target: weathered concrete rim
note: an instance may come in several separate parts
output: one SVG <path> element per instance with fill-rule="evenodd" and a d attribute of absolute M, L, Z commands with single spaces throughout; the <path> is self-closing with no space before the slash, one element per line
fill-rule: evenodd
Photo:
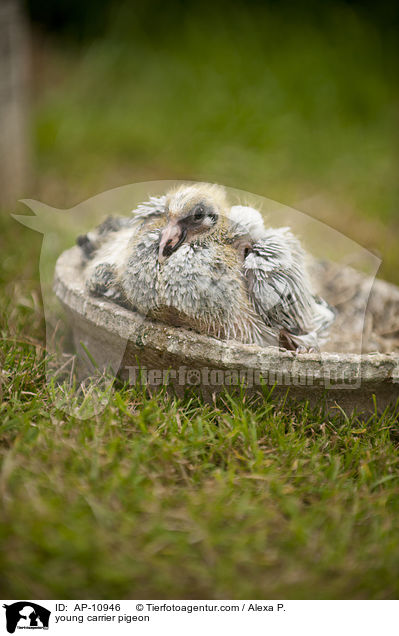
<path fill-rule="evenodd" d="M 79 247 L 74 247 L 62 253 L 56 263 L 54 282 L 54 290 L 61 303 L 95 326 L 120 337 L 120 339 L 134 342 L 136 346 L 147 347 L 162 354 L 166 352 L 192 360 L 194 364 L 231 369 L 244 368 L 265 373 L 275 372 L 288 373 L 296 377 L 306 374 L 307 380 L 317 383 L 326 378 L 343 377 L 361 380 L 362 385 L 374 385 L 382 383 L 398 381 L 397 375 L 399 367 L 399 353 L 375 353 L 361 354 L 338 352 L 333 354 L 329 352 L 298 354 L 288 351 L 281 351 L 277 348 L 243 344 L 235 341 L 222 341 L 180 328 L 172 327 L 146 319 L 104 298 L 99 299 L 89 296 L 86 292 L 80 266 L 81 256 Z M 375 280 L 374 287 L 380 285 L 386 288 L 387 282 Z M 393 286 L 396 293 L 399 291 Z"/>

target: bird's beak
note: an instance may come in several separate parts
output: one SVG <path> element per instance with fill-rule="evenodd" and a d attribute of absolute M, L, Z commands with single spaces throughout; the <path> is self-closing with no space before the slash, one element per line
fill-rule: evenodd
<path fill-rule="evenodd" d="M 161 233 L 158 256 L 158 262 L 163 263 L 183 242 L 187 232 L 175 221 L 170 221 Z"/>

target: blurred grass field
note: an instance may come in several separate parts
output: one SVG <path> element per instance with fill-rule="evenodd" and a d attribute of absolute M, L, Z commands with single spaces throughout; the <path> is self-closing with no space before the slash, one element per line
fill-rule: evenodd
<path fill-rule="evenodd" d="M 278 10 L 255 5 L 249 10 L 232 4 L 228 12 L 209 8 L 169 15 L 166 9 L 154 24 L 138 20 L 126 8 L 115 15 L 106 36 L 80 46 L 39 43 L 34 67 L 37 80 L 37 93 L 33 117 L 39 194 L 50 204 L 63 208 L 109 187 L 152 179 L 189 178 L 216 182 L 257 193 L 312 214 L 383 256 L 383 276 L 397 282 L 398 249 L 397 243 L 399 191 L 397 175 L 399 138 L 398 116 L 397 45 L 389 29 L 382 30 L 348 6 L 333 5 L 319 18 L 303 17 L 298 10 Z"/>
<path fill-rule="evenodd" d="M 0 302 L 1 318 L 0 379 L 1 527 L 1 596 L 12 598 L 398 598 L 399 551 L 398 409 L 366 420 L 310 410 L 308 406 L 279 408 L 266 394 L 263 405 L 225 396 L 211 406 L 189 398 L 182 401 L 118 385 L 104 414 L 83 423 L 55 409 L 45 378 L 44 326 L 38 272 L 41 236 L 19 225 L 5 213 L 0 215 Z M 36 27 L 33 38 L 32 189 L 25 194 L 59 208 L 69 207 L 98 192 L 130 182 L 174 178 L 212 181 L 261 194 L 316 216 L 382 256 L 381 275 L 398 284 L 398 119 L 397 46 L 389 28 L 384 30 L 365 13 L 348 5 L 328 4 L 321 15 L 302 14 L 294 7 L 252 4 L 249 9 L 236 4 L 223 11 L 208 7 L 166 12 L 153 22 L 150 15 L 116 7 L 102 36 L 81 39 L 44 34 Z"/>

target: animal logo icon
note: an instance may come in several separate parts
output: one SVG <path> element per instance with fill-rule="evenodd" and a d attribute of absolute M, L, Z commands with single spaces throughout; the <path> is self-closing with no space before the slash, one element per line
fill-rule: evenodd
<path fill-rule="evenodd" d="M 29 629 L 48 629 L 50 616 L 51 612 L 42 606 L 30 601 L 20 601 L 9 605 L 5 604 L 3 606 L 6 611 L 6 627 L 8 632 L 12 634 L 15 632 L 16 628 Z"/>

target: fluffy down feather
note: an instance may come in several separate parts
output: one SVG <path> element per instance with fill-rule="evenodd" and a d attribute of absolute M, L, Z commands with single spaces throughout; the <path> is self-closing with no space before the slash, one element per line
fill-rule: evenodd
<path fill-rule="evenodd" d="M 316 349 L 334 319 L 334 312 L 324 301 L 313 294 L 305 266 L 305 254 L 298 241 L 288 228 L 265 229 L 262 215 L 250 206 L 233 206 L 226 210 L 228 221 L 219 232 L 184 243 L 160 267 L 157 254 L 162 229 L 167 223 L 166 204 L 167 196 L 153 197 L 137 206 L 130 217 L 108 219 L 95 230 L 77 239 L 82 251 L 88 289 L 90 293 L 110 298 L 130 308 L 167 322 L 192 328 L 200 332 L 223 338 L 234 338 L 247 343 L 272 344 L 299 351 Z M 249 247 L 243 254 L 234 248 L 243 239 Z"/>

